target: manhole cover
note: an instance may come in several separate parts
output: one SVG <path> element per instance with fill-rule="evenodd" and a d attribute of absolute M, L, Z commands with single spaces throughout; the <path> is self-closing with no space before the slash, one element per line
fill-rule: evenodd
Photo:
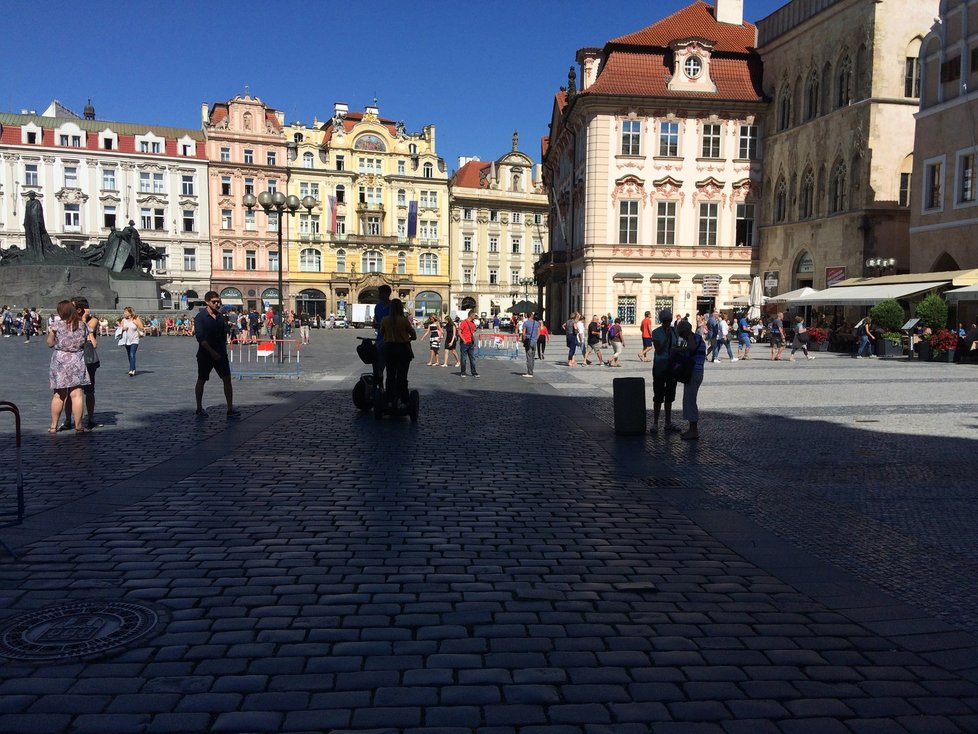
<path fill-rule="evenodd" d="M 55 606 L 28 613 L 14 619 L 4 628 L 0 637 L 0 656 L 10 659 L 31 662 L 56 661 L 99 654 L 127 644 L 148 634 L 156 625 L 159 619 L 156 612 L 142 605 L 120 602 L 91 601 Z"/>

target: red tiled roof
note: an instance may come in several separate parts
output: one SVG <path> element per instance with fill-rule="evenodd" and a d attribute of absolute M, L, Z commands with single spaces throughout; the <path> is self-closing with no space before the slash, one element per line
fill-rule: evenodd
<path fill-rule="evenodd" d="M 638 52 L 612 51 L 594 83 L 583 94 L 597 94 L 695 98 L 729 100 L 761 101 L 765 99 L 762 89 L 762 66 L 759 56 L 753 55 L 748 58 L 727 58 L 712 56 L 710 62 L 710 77 L 718 89 L 716 93 L 669 90 L 668 83 L 673 71 L 667 64 L 667 53 L 650 51 L 642 53 Z"/>
<path fill-rule="evenodd" d="M 555 96 L 555 100 L 559 111 L 563 112 L 567 105 L 567 91 L 558 91 Z"/>
<path fill-rule="evenodd" d="M 541 139 L 541 159 L 545 158 L 549 148 L 550 136 L 543 136 Z"/>
<path fill-rule="evenodd" d="M 216 103 L 212 106 L 209 118 L 209 123 L 212 125 L 216 125 L 228 116 L 228 107 L 227 103 Z"/>
<path fill-rule="evenodd" d="M 480 189 L 478 188 L 488 188 L 488 181 L 482 174 L 492 166 L 491 162 L 474 161 L 470 161 L 463 166 L 455 173 L 454 182 L 455 187 Z"/>
<path fill-rule="evenodd" d="M 668 47 L 673 41 L 690 38 L 700 38 L 713 41 L 715 52 L 748 53 L 756 47 L 756 27 L 750 23 L 744 23 L 739 26 L 717 22 L 714 7 L 700 0 L 696 0 L 693 4 L 641 30 L 610 40 L 608 44 Z"/>

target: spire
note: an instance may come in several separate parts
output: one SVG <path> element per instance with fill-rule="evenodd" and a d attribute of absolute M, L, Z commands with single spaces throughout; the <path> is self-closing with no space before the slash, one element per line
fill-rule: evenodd
<path fill-rule="evenodd" d="M 518 152 L 518 131 L 514 131 L 512 138 L 512 152 Z"/>
<path fill-rule="evenodd" d="M 88 102 L 84 108 L 83 113 L 84 119 L 89 120 L 95 120 L 95 109 L 90 98 L 89 97 Z"/>
<path fill-rule="evenodd" d="M 575 99 L 577 91 L 576 86 L 576 70 L 572 64 L 569 69 L 568 77 L 567 98 L 568 103 L 572 102 Z"/>

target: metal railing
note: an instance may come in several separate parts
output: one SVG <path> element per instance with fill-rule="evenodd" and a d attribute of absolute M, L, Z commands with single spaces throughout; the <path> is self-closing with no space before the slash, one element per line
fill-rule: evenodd
<path fill-rule="evenodd" d="M 301 344 L 300 340 L 261 339 L 256 343 L 252 343 L 235 340 L 229 345 L 228 356 L 232 378 L 240 379 L 246 377 L 266 377 L 294 379 L 300 378 L 300 356 Z"/>

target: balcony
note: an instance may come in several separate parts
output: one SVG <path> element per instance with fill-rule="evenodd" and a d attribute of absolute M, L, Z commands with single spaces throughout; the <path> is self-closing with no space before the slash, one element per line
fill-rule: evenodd
<path fill-rule="evenodd" d="M 537 266 L 542 267 L 553 264 L 562 264 L 567 262 L 567 251 L 549 251 L 540 255 L 537 261 Z"/>
<path fill-rule="evenodd" d="M 348 233 L 342 234 L 329 234 L 331 241 L 339 243 L 390 246 L 407 243 L 407 239 L 397 236 L 375 235 Z"/>
<path fill-rule="evenodd" d="M 357 203 L 357 212 L 384 212 L 384 205 L 380 202 L 364 202 L 362 201 Z"/>

